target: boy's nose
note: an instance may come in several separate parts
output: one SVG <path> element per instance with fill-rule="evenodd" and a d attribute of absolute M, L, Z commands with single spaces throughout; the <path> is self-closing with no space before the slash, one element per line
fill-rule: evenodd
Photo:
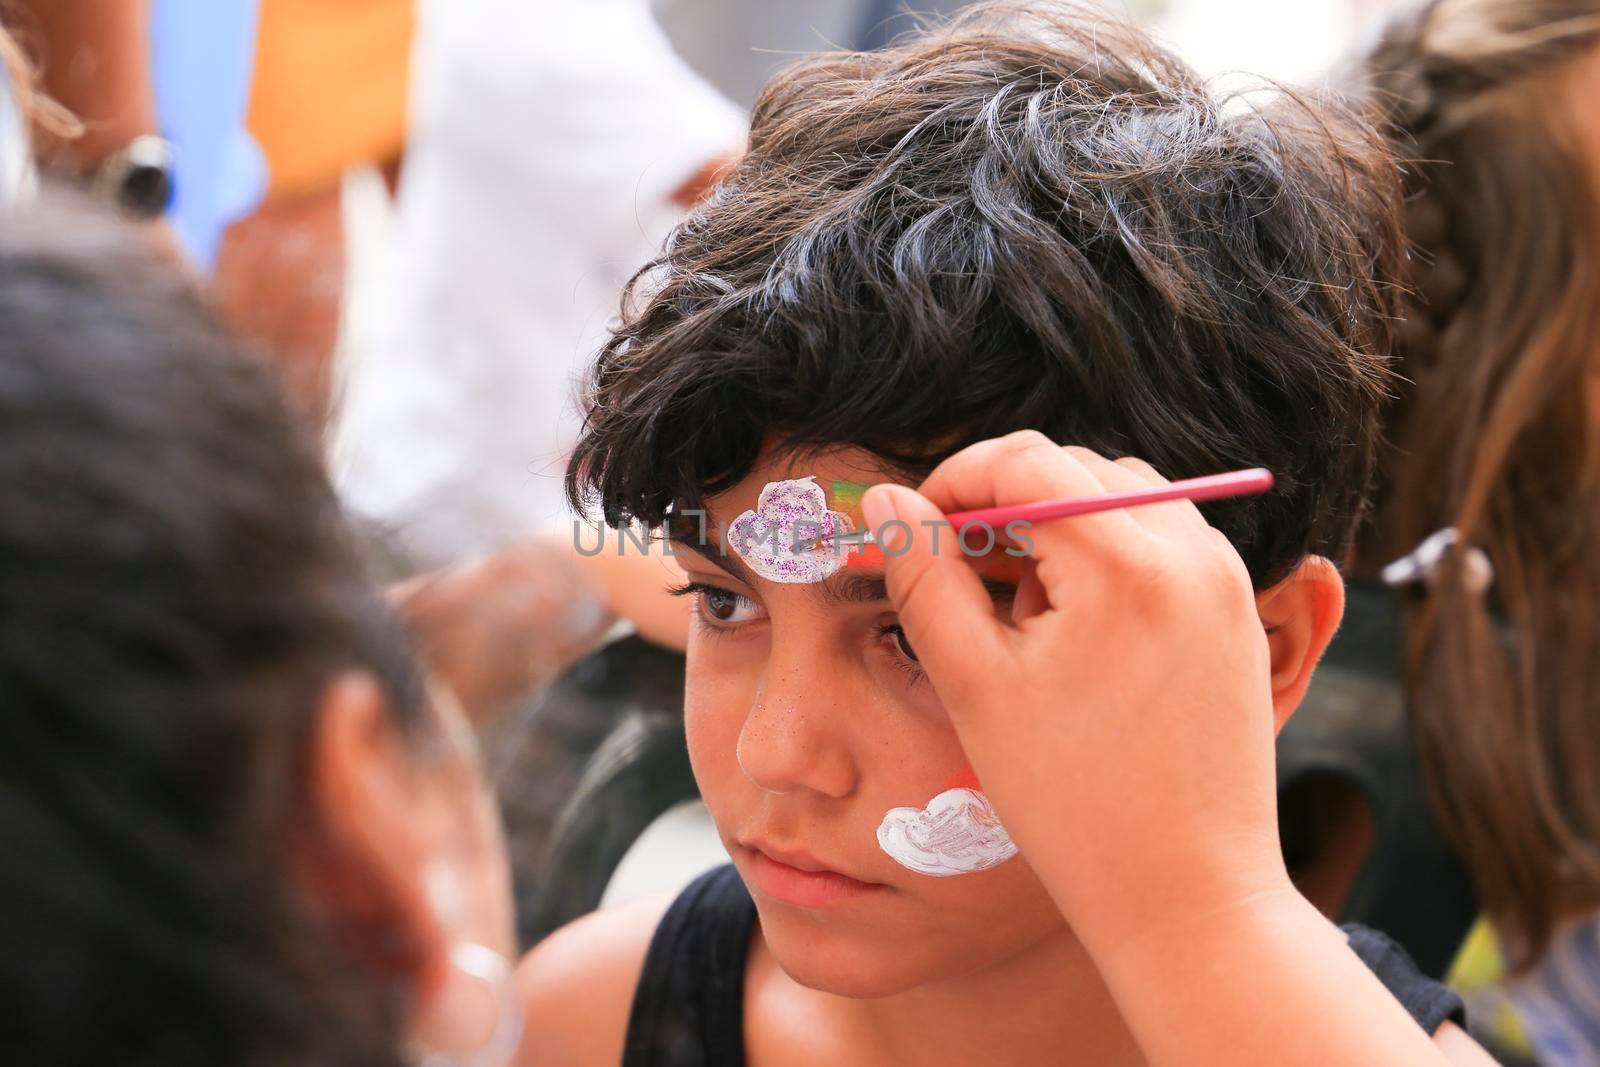
<path fill-rule="evenodd" d="M 856 787 L 857 773 L 843 730 L 845 709 L 832 701 L 828 686 L 803 677 L 795 678 L 799 685 L 763 686 L 756 695 L 739 735 L 736 756 L 743 773 L 763 791 L 779 794 L 809 791 L 833 798 L 847 797 Z"/>

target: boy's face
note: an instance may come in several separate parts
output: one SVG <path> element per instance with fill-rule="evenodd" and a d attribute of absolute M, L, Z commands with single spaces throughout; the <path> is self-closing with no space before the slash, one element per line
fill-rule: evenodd
<path fill-rule="evenodd" d="M 801 984 L 850 996 L 882 996 L 942 979 L 974 974 L 1069 933 L 1048 896 L 1021 856 L 977 872 L 936 878 L 900 867 L 878 844 L 877 829 L 890 808 L 920 809 L 964 775 L 969 765 L 939 699 L 908 649 L 878 568 L 852 566 L 817 584 L 782 584 L 760 579 L 734 549 L 719 553 L 719 533 L 756 502 L 768 482 L 810 476 L 826 491 L 837 480 L 871 484 L 886 478 L 865 452 L 844 451 L 820 460 L 767 459 L 735 488 L 707 502 L 707 546 L 679 545 L 695 594 L 696 620 L 688 649 L 685 723 L 695 775 L 724 842 L 757 903 L 765 942 L 784 969 Z M 1010 613 L 1005 586 L 995 583 L 997 613 Z"/>

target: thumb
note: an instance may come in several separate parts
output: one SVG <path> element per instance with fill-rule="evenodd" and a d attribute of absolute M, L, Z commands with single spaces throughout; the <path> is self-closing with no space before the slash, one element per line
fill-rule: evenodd
<path fill-rule="evenodd" d="M 1011 654 L 1006 627 L 995 618 L 993 602 L 976 570 L 967 562 L 954 531 L 938 507 L 915 490 L 900 486 L 878 485 L 867 491 L 862 500 L 863 515 L 884 555 L 887 588 L 901 625 L 921 664 L 949 710 L 953 705 L 963 707 L 990 689 L 996 670 Z"/>

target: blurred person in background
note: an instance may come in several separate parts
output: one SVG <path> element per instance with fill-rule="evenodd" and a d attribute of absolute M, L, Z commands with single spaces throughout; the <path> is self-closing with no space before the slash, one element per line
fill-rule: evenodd
<path fill-rule="evenodd" d="M 582 4 L 534 5 L 515 0 L 431 1 L 420 8 L 409 145 L 399 200 L 392 284 L 382 336 L 348 368 L 335 458 L 342 491 L 357 512 L 382 524 L 411 567 L 439 565 L 502 547 L 567 514 L 561 490 L 566 451 L 577 428 L 572 376 L 615 318 L 622 283 L 651 255 L 673 222 L 702 195 L 743 142 L 744 116 L 679 60 L 644 0 L 591 0 Z"/>
<path fill-rule="evenodd" d="M 14 13 L 17 26 L 37 60 L 45 88 L 77 121 L 66 137 L 48 128 L 40 141 L 52 175 L 87 184 L 137 217 L 167 219 L 189 263 L 213 278 L 216 299 L 233 328 L 271 353 L 300 409 L 320 425 L 330 404 L 330 366 L 341 319 L 345 283 L 341 183 L 346 170 L 361 164 L 382 166 L 392 182 L 402 148 L 413 0 L 237 0 L 200 4 L 176 0 L 23 0 Z"/>
<path fill-rule="evenodd" d="M 1360 75 L 1370 108 L 1409 163 L 1408 233 L 1414 245 L 1411 305 L 1404 324 L 1399 368 L 1406 387 L 1394 412 L 1385 482 L 1363 562 L 1369 578 L 1387 561 L 1409 556 L 1403 601 L 1409 713 L 1438 814 L 1473 875 L 1476 889 L 1514 974 L 1508 988 L 1542 1061 L 1551 1067 L 1600 1064 L 1600 609 L 1600 109 L 1600 4 L 1592 0 L 1435 0 L 1398 15 L 1366 58 Z"/>
<path fill-rule="evenodd" d="M 628 584 L 591 569 L 575 552 L 562 489 L 566 450 L 578 427 L 572 379 L 617 313 L 622 284 L 652 254 L 672 223 L 705 193 L 744 137 L 744 116 L 679 60 L 644 0 L 598 0 L 554 5 L 508 0 L 432 0 L 419 8 L 407 149 L 378 319 L 368 337 L 343 352 L 333 462 L 342 493 L 386 556 L 391 577 L 416 577 L 399 591 L 407 615 L 418 624 L 429 661 L 448 675 L 479 723 L 505 712 L 486 739 L 504 792 L 519 893 L 542 885 L 548 832 L 613 721 L 603 709 L 538 693 L 571 652 L 588 649 L 615 617 L 612 594 Z"/>
<path fill-rule="evenodd" d="M 566 451 L 578 428 L 573 379 L 617 313 L 622 284 L 655 251 L 670 226 L 705 193 L 744 138 L 744 116 L 680 60 L 645 0 L 600 0 L 554 5 L 507 0 L 433 0 L 419 7 L 408 140 L 386 278 L 368 277 L 379 305 L 370 335 L 343 351 L 333 464 L 342 494 L 385 553 L 392 576 L 414 577 L 396 594 L 421 634 L 428 661 L 450 678 L 477 722 L 494 726 L 485 737 L 503 794 L 518 892 L 530 902 L 544 883 L 548 834 L 619 711 L 539 691 L 572 656 L 591 647 L 619 614 L 641 616 L 627 607 L 636 565 L 656 568 L 658 588 L 676 577 L 655 558 L 576 555 L 562 490 Z M 681 601 L 658 610 L 685 618 Z"/>
<path fill-rule="evenodd" d="M 29 129 L 38 129 L 52 176 L 89 184 L 141 218 L 171 207 L 170 223 L 190 266 L 204 266 L 221 240 L 221 261 L 209 287 L 233 327 L 271 356 L 301 414 L 317 428 L 326 409 L 329 361 L 340 318 L 343 261 L 340 181 L 347 168 L 362 161 L 387 161 L 392 176 L 404 138 L 404 102 L 412 24 L 410 0 L 343 0 L 335 4 L 264 0 L 257 29 L 254 4 L 185 5 L 174 1 L 111 3 L 67 0 L 8 8 L 22 38 L 0 40 L 11 71 L 0 116 L 0 203 L 24 196 L 34 184 Z M 596 599 L 603 593 L 570 556 L 532 545 L 481 571 L 432 575 L 396 590 L 394 596 L 475 718 L 488 718 L 507 701 L 541 687 L 584 650 L 611 619 Z M 134 179 L 125 149 L 173 130 L 217 134 L 175 146 L 165 188 L 175 200 L 130 205 L 98 172 Z M 241 185 L 208 186 L 231 159 L 235 176 L 258 173 L 256 139 L 222 119 L 242 107 L 249 88 L 249 126 L 267 152 L 273 187 L 265 205 L 224 233 L 224 224 L 248 198 L 218 214 L 218 195 Z M 538 580 L 506 586 L 501 577 L 534 556 Z M 483 593 L 502 586 L 515 597 L 496 600 Z M 574 620 L 556 633 L 539 620 Z"/>
<path fill-rule="evenodd" d="M 59 123 L 40 126 L 39 150 L 51 174 L 86 185 L 136 218 L 165 219 L 186 259 L 204 274 L 211 272 L 224 228 L 258 203 L 266 182 L 260 150 L 243 127 L 256 23 L 256 0 L 216 0 L 202 4 L 177 0 L 17 0 L 6 9 L 8 25 L 37 64 L 42 89 L 76 118 L 76 129 L 64 137 Z"/>
<path fill-rule="evenodd" d="M 333 401 L 332 365 L 345 311 L 347 260 L 343 190 L 346 173 L 363 165 L 379 168 L 392 191 L 404 146 L 409 69 L 414 23 L 413 0 L 262 0 L 246 125 L 264 152 L 270 181 L 264 201 L 253 213 L 231 225 L 221 246 L 215 296 L 233 329 L 265 346 L 283 373 L 290 395 L 316 426 L 327 421 Z"/>
<path fill-rule="evenodd" d="M 963 7 L 968 0 L 808 0 L 803 5 L 784 0 L 653 0 L 653 11 L 679 54 L 731 100 L 748 110 L 769 77 L 801 55 L 844 47 L 865 50 L 877 48 L 929 18 L 944 18 Z"/>
<path fill-rule="evenodd" d="M 143 243 L 68 215 L 10 216 L 0 243 L 0 566 L 0 941 L 0 1061 L 17 1064 L 302 1065 L 502 1064 L 513 1053 L 520 1028 L 507 970 L 514 948 L 504 847 L 460 711 L 441 687 L 425 685 L 403 628 L 367 580 L 323 467 L 317 442 L 286 404 L 270 371 L 230 342 L 175 272 L 154 261 Z"/>

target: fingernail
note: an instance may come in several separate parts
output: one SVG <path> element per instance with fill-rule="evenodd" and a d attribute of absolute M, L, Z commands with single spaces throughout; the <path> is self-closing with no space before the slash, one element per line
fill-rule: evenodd
<path fill-rule="evenodd" d="M 899 542 L 906 531 L 903 523 L 894 522 L 899 516 L 894 509 L 894 492 L 888 485 L 873 486 L 861 500 L 861 517 L 867 519 L 867 526 L 879 547 L 887 552 L 899 552 Z"/>

